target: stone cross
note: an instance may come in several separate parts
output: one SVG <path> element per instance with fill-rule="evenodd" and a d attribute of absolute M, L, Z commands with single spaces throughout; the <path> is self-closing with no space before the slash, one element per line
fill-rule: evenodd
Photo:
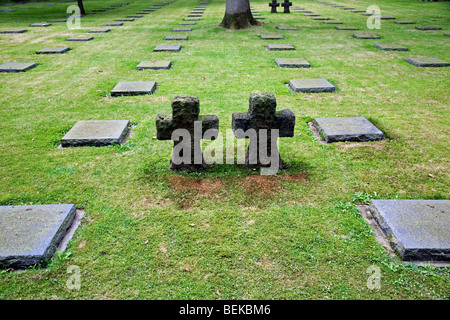
<path fill-rule="evenodd" d="M 277 142 L 278 137 L 294 137 L 295 117 L 293 112 L 288 109 L 276 111 L 276 101 L 275 96 L 271 93 L 251 93 L 249 101 L 249 109 L 247 113 L 233 113 L 232 118 L 232 128 L 237 139 L 250 138 L 248 149 L 246 153 L 245 162 L 248 168 L 260 168 L 272 174 L 282 167 L 283 163 L 279 154 Z"/>
<path fill-rule="evenodd" d="M 292 6 L 292 2 L 291 2 L 288 0 L 284 0 L 284 3 L 281 4 L 282 7 L 284 7 L 284 11 L 282 12 L 286 13 L 290 13 L 290 11 L 289 7 Z"/>
<path fill-rule="evenodd" d="M 206 167 L 201 148 L 201 139 L 207 139 L 214 140 L 218 133 L 219 119 L 214 115 L 200 115 L 199 98 L 181 95 L 175 97 L 172 102 L 172 116 L 158 114 L 156 117 L 157 140 L 174 140 L 174 145 L 170 163 L 170 169 L 175 170 L 182 170 L 197 171 Z"/>
<path fill-rule="evenodd" d="M 279 5 L 281 4 L 277 3 L 277 0 L 272 0 L 272 2 L 268 4 L 271 8 L 271 13 L 277 13 L 277 7 L 281 6 Z"/>

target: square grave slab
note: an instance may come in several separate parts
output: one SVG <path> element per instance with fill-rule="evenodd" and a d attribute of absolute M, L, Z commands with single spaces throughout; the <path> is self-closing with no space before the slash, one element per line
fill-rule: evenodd
<path fill-rule="evenodd" d="M 390 16 L 380 16 L 379 18 L 382 20 L 394 20 L 397 18 Z"/>
<path fill-rule="evenodd" d="M 66 41 L 90 41 L 94 39 L 94 37 L 78 36 L 74 37 L 71 37 L 66 39 Z"/>
<path fill-rule="evenodd" d="M 314 17 L 311 19 L 319 21 L 327 20 L 331 20 L 331 18 L 321 17 Z"/>
<path fill-rule="evenodd" d="M 35 205 L 13 206 L 0 206 L 0 266 L 7 267 L 21 268 L 41 263 L 42 260 L 50 260 L 54 254 L 58 245 L 71 225 L 75 217 L 76 209 L 73 204 L 64 204 L 56 205 Z"/>
<path fill-rule="evenodd" d="M 176 35 L 170 35 L 168 36 L 167 36 L 163 39 L 166 40 L 172 41 L 175 40 L 188 40 L 188 36 Z"/>
<path fill-rule="evenodd" d="M 35 63 L 29 63 L 11 62 L 7 62 L 1 65 L 0 66 L 0 72 L 24 72 L 29 70 L 37 66 L 37 64 Z"/>
<path fill-rule="evenodd" d="M 101 29 L 96 29 L 88 30 L 87 33 L 107 33 L 111 31 L 112 30 L 108 28 L 105 28 Z"/>
<path fill-rule="evenodd" d="M 184 25 L 182 26 L 189 25 L 196 25 L 196 23 L 195 22 L 191 22 L 189 23 L 178 23 L 178 25 Z"/>
<path fill-rule="evenodd" d="M 450 200 L 371 200 L 369 208 L 372 215 L 392 244 L 394 249 L 407 261 L 450 261 Z"/>
<path fill-rule="evenodd" d="M 349 26 L 336 26 L 335 29 L 338 30 L 359 30 L 358 28 Z"/>
<path fill-rule="evenodd" d="M 50 23 L 42 22 L 40 23 L 33 23 L 28 26 L 31 27 L 47 27 L 52 25 Z"/>
<path fill-rule="evenodd" d="M 150 69 L 154 70 L 163 69 L 170 69 L 171 65 L 172 65 L 171 61 L 143 61 L 137 66 L 137 70 L 141 70 Z"/>
<path fill-rule="evenodd" d="M 310 65 L 305 59 L 299 58 L 276 58 L 275 61 L 278 67 L 291 68 L 308 68 L 311 66 Z"/>
<path fill-rule="evenodd" d="M 415 28 L 419 30 L 439 30 L 443 29 L 441 27 L 433 26 L 416 26 Z"/>
<path fill-rule="evenodd" d="M 116 19 L 116 21 L 123 22 L 130 22 L 136 20 L 133 18 L 118 18 L 120 19 Z"/>
<path fill-rule="evenodd" d="M 120 144 L 123 142 L 129 131 L 129 120 L 94 120 L 92 121 L 78 121 L 61 140 L 61 145 L 63 148 L 70 147 L 93 146 L 105 146 L 110 145 L 113 143 Z"/>
<path fill-rule="evenodd" d="M 191 28 L 175 28 L 171 30 L 174 32 L 188 32 L 194 30 Z"/>
<path fill-rule="evenodd" d="M 410 21 L 394 21 L 394 23 L 399 24 L 416 24 L 416 22 Z"/>
<path fill-rule="evenodd" d="M 66 52 L 70 50 L 70 47 L 47 47 L 35 52 L 38 54 L 61 54 Z"/>
<path fill-rule="evenodd" d="M 368 33 L 356 33 L 352 35 L 353 38 L 362 39 L 380 39 L 380 37 L 376 35 Z"/>
<path fill-rule="evenodd" d="M 415 66 L 420 67 L 445 67 L 450 66 L 450 63 L 440 59 L 431 57 L 418 57 L 414 58 L 407 58 L 407 62 Z"/>
<path fill-rule="evenodd" d="M 282 30 L 297 30 L 299 29 L 295 27 L 285 26 L 278 26 L 277 29 Z"/>
<path fill-rule="evenodd" d="M 106 23 L 105 26 L 123 26 L 123 22 L 113 22 L 111 23 Z"/>
<path fill-rule="evenodd" d="M 291 50 L 295 50 L 295 47 L 291 44 L 268 44 L 266 48 L 270 51 L 280 51 Z"/>
<path fill-rule="evenodd" d="M 393 44 L 375 44 L 374 47 L 381 50 L 386 51 L 408 51 L 408 48 L 399 45 Z"/>
<path fill-rule="evenodd" d="M 201 18 L 197 18 L 187 17 L 189 18 L 184 18 L 185 21 L 199 21 L 200 19 Z"/>
<path fill-rule="evenodd" d="M 280 40 L 285 38 L 280 34 L 261 34 L 260 37 L 260 39 L 267 40 Z"/>
<path fill-rule="evenodd" d="M 111 96 L 126 96 L 141 95 L 152 94 L 156 87 L 156 81 L 121 81 L 111 90 Z"/>
<path fill-rule="evenodd" d="M 335 92 L 335 86 L 333 85 L 325 79 L 321 78 L 316 79 L 294 79 L 289 81 L 289 88 L 294 92 L 314 93 L 327 92 Z"/>
<path fill-rule="evenodd" d="M 152 50 L 156 52 L 167 51 L 180 51 L 182 49 L 181 45 L 158 45 Z"/>
<path fill-rule="evenodd" d="M 360 142 L 381 140 L 384 139 L 384 134 L 368 120 L 364 117 L 337 117 L 333 118 L 315 118 L 313 122 L 317 129 L 323 137 L 326 143 L 349 141 L 355 141 Z"/>
<path fill-rule="evenodd" d="M 12 33 L 12 34 L 19 33 L 23 33 L 29 31 L 26 29 L 13 29 L 9 30 L 6 30 L 0 31 L 0 33 L 5 33 L 3 34 Z"/>

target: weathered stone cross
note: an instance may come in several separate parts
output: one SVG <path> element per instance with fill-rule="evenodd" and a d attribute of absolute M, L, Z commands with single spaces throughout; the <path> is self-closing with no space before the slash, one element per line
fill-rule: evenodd
<path fill-rule="evenodd" d="M 272 2 L 268 4 L 271 8 L 271 13 L 277 13 L 277 7 L 281 6 L 279 5 L 281 4 L 277 3 L 277 0 L 272 0 Z"/>
<path fill-rule="evenodd" d="M 291 2 L 288 0 L 284 0 L 284 3 L 281 4 L 282 7 L 284 7 L 284 11 L 282 12 L 286 13 L 290 13 L 290 11 L 289 7 L 292 6 L 292 2 Z"/>
<path fill-rule="evenodd" d="M 158 114 L 156 117 L 157 140 L 174 140 L 174 145 L 170 163 L 170 169 L 175 170 L 180 170 L 185 169 L 191 171 L 196 171 L 206 167 L 201 147 L 201 139 L 209 139 L 214 140 L 218 133 L 219 119 L 214 115 L 200 115 L 199 98 L 182 95 L 175 97 L 172 102 L 172 116 Z M 209 131 L 206 135 L 206 131 Z"/>
<path fill-rule="evenodd" d="M 266 174 L 272 174 L 282 167 L 283 163 L 279 153 L 277 142 L 278 137 L 294 137 L 295 117 L 293 112 L 288 109 L 276 111 L 276 101 L 275 96 L 271 93 L 266 93 L 262 94 L 256 93 L 251 93 L 249 101 L 249 111 L 246 113 L 233 113 L 232 118 L 232 126 L 235 136 L 239 139 L 246 138 L 250 139 L 248 148 L 246 154 L 245 163 L 250 168 L 258 168 L 265 169 L 268 173 Z"/>

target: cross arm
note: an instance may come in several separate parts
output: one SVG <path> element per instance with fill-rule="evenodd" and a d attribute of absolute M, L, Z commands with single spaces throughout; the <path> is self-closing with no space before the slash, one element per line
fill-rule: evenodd
<path fill-rule="evenodd" d="M 202 135 L 208 130 L 217 130 L 218 133 L 219 125 L 219 120 L 217 116 L 215 115 L 199 115 L 198 120 L 196 121 L 201 121 L 202 123 Z"/>
<path fill-rule="evenodd" d="M 279 137 L 293 137 L 294 135 L 295 119 L 295 115 L 292 111 L 288 109 L 283 109 L 285 110 L 278 111 L 276 112 L 275 117 L 275 128 L 280 130 L 279 131 Z"/>
<path fill-rule="evenodd" d="M 233 113 L 232 118 L 232 129 L 235 135 L 238 139 L 247 137 L 243 134 L 239 134 L 236 130 L 240 129 L 244 131 L 244 132 L 248 130 L 250 128 L 251 120 L 249 113 Z"/>
<path fill-rule="evenodd" d="M 172 118 L 171 116 L 165 115 L 157 114 L 156 119 L 157 139 L 160 140 L 171 140 L 172 132 L 174 131 L 174 127 L 173 123 Z"/>

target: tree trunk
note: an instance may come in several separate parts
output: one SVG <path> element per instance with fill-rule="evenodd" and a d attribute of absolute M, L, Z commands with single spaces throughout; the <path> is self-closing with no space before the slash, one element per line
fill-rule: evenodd
<path fill-rule="evenodd" d="M 79 9 L 80 9 L 80 13 L 81 15 L 85 15 L 85 11 L 84 7 L 83 2 L 82 0 L 77 0 Z"/>
<path fill-rule="evenodd" d="M 225 28 L 232 29 L 242 29 L 247 28 L 251 26 L 259 25 L 259 23 L 253 16 L 250 9 L 250 5 L 249 0 L 226 0 L 226 10 L 225 15 L 220 25 Z"/>

